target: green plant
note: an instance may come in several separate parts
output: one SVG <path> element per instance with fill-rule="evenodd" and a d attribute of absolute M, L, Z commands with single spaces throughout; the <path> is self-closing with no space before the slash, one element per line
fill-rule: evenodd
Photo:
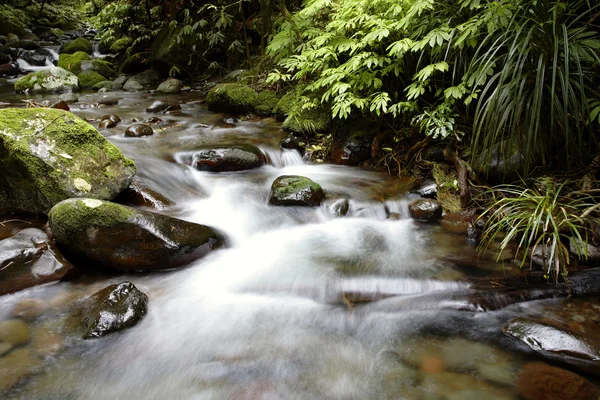
<path fill-rule="evenodd" d="M 489 190 L 494 199 L 491 206 L 479 217 L 487 219 L 479 249 L 487 249 L 495 240 L 500 240 L 499 254 L 516 243 L 516 257 L 520 257 L 520 268 L 525 265 L 528 255 L 537 251 L 543 260 L 546 273 L 557 279 L 559 274 L 566 276 L 570 264 L 569 249 L 569 240 L 574 239 L 583 246 L 575 246 L 578 257 L 586 260 L 589 224 L 599 218 L 597 203 L 593 196 L 594 191 L 570 190 L 569 182 L 557 183 L 550 178 L 540 178 L 531 185 L 501 185 Z"/>

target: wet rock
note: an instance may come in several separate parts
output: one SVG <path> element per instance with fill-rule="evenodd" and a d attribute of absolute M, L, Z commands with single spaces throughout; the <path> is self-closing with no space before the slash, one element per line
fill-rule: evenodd
<path fill-rule="evenodd" d="M 14 306 L 11 312 L 11 316 L 22 319 L 29 322 L 33 321 L 39 317 L 44 311 L 46 307 L 44 302 L 40 299 L 34 298 L 28 298 L 20 301 Z"/>
<path fill-rule="evenodd" d="M 600 394 L 597 387 L 592 383 L 586 379 L 572 372 L 540 362 L 533 362 L 525 365 L 518 378 L 516 386 L 517 393 L 525 400 L 597 400 Z"/>
<path fill-rule="evenodd" d="M 341 217 L 346 216 L 349 210 L 349 200 L 347 199 L 337 199 L 327 206 L 327 209 L 330 215 L 337 217 Z"/>
<path fill-rule="evenodd" d="M 412 202 L 409 206 L 409 211 L 412 218 L 422 221 L 435 221 L 439 220 L 442 216 L 443 210 L 441 205 L 438 201 L 421 199 Z"/>
<path fill-rule="evenodd" d="M 153 128 L 148 125 L 144 124 L 134 124 L 130 126 L 129 126 L 125 132 L 125 136 L 128 137 L 136 137 L 149 136 L 154 134 Z"/>
<path fill-rule="evenodd" d="M 99 99 L 97 103 L 100 105 L 104 105 L 109 106 L 116 105 L 119 103 L 119 99 L 115 97 L 109 97 L 111 96 L 107 97 L 104 97 L 100 99 Z"/>
<path fill-rule="evenodd" d="M 92 54 L 92 47 L 91 43 L 86 39 L 81 37 L 74 40 L 68 42 L 64 44 L 60 47 L 59 52 L 60 53 L 72 54 L 80 51 L 88 54 Z"/>
<path fill-rule="evenodd" d="M 500 183 L 511 182 L 519 178 L 519 174 L 523 172 L 524 162 L 525 156 L 524 152 L 525 146 L 522 146 L 516 141 L 511 142 L 503 141 L 493 146 L 489 153 L 483 152 L 477 157 L 473 165 L 474 169 L 481 175 L 486 177 L 491 183 Z"/>
<path fill-rule="evenodd" d="M 49 224 L 58 246 L 69 260 L 77 263 L 124 271 L 148 271 L 178 267 L 189 263 L 224 245 L 225 238 L 212 228 L 162 215 L 94 199 L 71 199 L 62 202 L 53 207 L 49 214 Z"/>
<path fill-rule="evenodd" d="M 53 108 L 62 110 L 66 111 L 70 111 L 70 107 L 68 105 L 65 101 L 59 101 L 50 105 L 50 108 Z"/>
<path fill-rule="evenodd" d="M 0 241 L 0 295 L 11 293 L 37 285 L 60 280 L 73 271 L 73 267 L 54 252 L 50 247 L 50 240 L 43 230 L 29 228 L 21 231 L 14 236 Z"/>
<path fill-rule="evenodd" d="M 16 75 L 20 73 L 20 69 L 16 63 L 8 63 L 4 64 L 0 64 L 0 75 Z"/>
<path fill-rule="evenodd" d="M 294 150 L 298 151 L 303 156 L 305 152 L 305 148 L 300 145 L 296 138 L 290 136 L 286 138 L 280 143 L 281 148 L 286 149 Z"/>
<path fill-rule="evenodd" d="M 102 199 L 113 199 L 123 190 L 128 187 L 136 170 L 132 161 L 124 157 L 118 148 L 105 139 L 96 129 L 80 118 L 63 110 L 27 108 L 28 109 L 0 109 L 0 213 L 20 212 L 25 213 L 45 213 L 55 204 L 67 198 L 80 197 L 94 197 Z"/>
<path fill-rule="evenodd" d="M 30 341 L 31 337 L 31 331 L 29 325 L 21 319 L 11 319 L 7 320 L 0 321 L 0 342 L 10 343 L 9 344 L 15 347 L 25 345 Z"/>
<path fill-rule="evenodd" d="M 54 67 L 49 69 L 31 73 L 19 79 L 15 82 L 15 91 L 18 93 L 46 93 L 63 92 L 78 91 L 80 88 L 79 81 L 76 75 L 73 74 L 66 70 L 59 67 Z"/>
<path fill-rule="evenodd" d="M 436 145 L 430 146 L 424 149 L 421 154 L 421 159 L 425 161 L 440 163 L 443 163 L 445 160 L 444 154 L 443 154 L 445 146 L 444 144 L 439 144 L 441 145 Z"/>
<path fill-rule="evenodd" d="M 348 134 L 338 135 L 334 138 L 330 147 L 330 157 L 334 163 L 341 165 L 358 165 L 370 158 L 371 150 L 371 143 L 375 135 L 367 129 L 354 129 Z"/>
<path fill-rule="evenodd" d="M 104 119 L 106 120 L 102 120 L 99 124 L 99 128 L 104 128 L 106 129 L 115 127 L 118 124 L 113 121 L 114 120 L 108 119 Z"/>
<path fill-rule="evenodd" d="M 429 180 L 420 183 L 410 192 L 412 193 L 419 194 L 421 197 L 431 199 L 437 199 L 437 184 L 434 180 Z"/>
<path fill-rule="evenodd" d="M 148 207 L 156 209 L 163 209 L 171 205 L 171 201 L 159 193 L 147 188 L 141 187 L 137 184 L 132 184 L 129 188 L 122 192 L 115 201 L 120 204 L 137 207 Z"/>
<path fill-rule="evenodd" d="M 157 72 L 153 70 L 147 70 L 130 78 L 138 82 L 146 88 L 156 87 L 155 85 L 161 80 L 161 76 Z"/>
<path fill-rule="evenodd" d="M 325 197 L 323 190 L 320 185 L 306 177 L 298 176 L 280 176 L 273 182 L 269 197 L 269 203 L 273 205 L 284 206 L 311 206 L 309 207 L 319 206 Z"/>
<path fill-rule="evenodd" d="M 84 89 L 92 89 L 96 85 L 102 82 L 106 81 L 106 78 L 98 73 L 93 71 L 83 71 L 77 75 L 80 85 Z"/>
<path fill-rule="evenodd" d="M 179 80 L 174 78 L 170 78 L 160 84 L 157 89 L 157 92 L 162 93 L 171 94 L 175 94 L 180 93 L 183 86 L 183 82 Z"/>
<path fill-rule="evenodd" d="M 58 325 L 55 319 L 50 319 L 52 320 L 45 321 L 34 329 L 31 342 L 33 348 L 38 357 L 44 358 L 57 355 L 64 347 L 64 334 L 61 329 L 56 325 Z"/>
<path fill-rule="evenodd" d="M 126 82 L 123 87 L 123 90 L 128 91 L 134 92 L 143 91 L 144 87 L 141 83 L 136 80 L 132 78 L 131 78 L 126 81 Z"/>
<path fill-rule="evenodd" d="M 96 293 L 86 302 L 90 305 L 85 306 L 83 322 L 85 329 L 84 339 L 89 339 L 96 338 L 134 326 L 146 315 L 148 307 L 148 297 L 131 283 L 127 282 L 111 285 Z"/>
<path fill-rule="evenodd" d="M 28 40 L 16 40 L 18 41 L 13 41 L 8 43 L 7 46 L 11 48 L 17 48 L 27 50 L 36 50 L 40 48 L 40 45 L 32 41 Z"/>
<path fill-rule="evenodd" d="M 0 379 L 0 393 L 8 390 L 32 375 L 39 360 L 34 355 L 30 349 L 26 348 L 16 349 L 0 359 L 0 375 L 3 379 Z"/>
<path fill-rule="evenodd" d="M 526 318 L 515 318 L 508 323 L 503 329 L 504 334 L 515 339 L 536 351 L 556 355 L 566 356 L 582 360 L 596 361 L 600 361 L 600 347 L 588 342 L 583 338 L 567 330 L 556 326 L 550 325 L 544 322 Z"/>
<path fill-rule="evenodd" d="M 110 47 L 110 52 L 113 53 L 121 53 L 126 51 L 133 43 L 133 39 L 129 37 L 122 37 L 114 42 Z"/>
<path fill-rule="evenodd" d="M 104 80 L 96 83 L 92 87 L 93 90 L 105 92 L 114 92 L 119 91 L 123 89 L 123 86 L 114 82 L 108 80 Z"/>
<path fill-rule="evenodd" d="M 73 54 L 60 54 L 58 62 L 58 67 L 62 68 L 71 72 L 77 74 L 81 72 L 81 63 L 87 60 L 90 60 L 90 56 L 86 53 L 81 51 Z"/>
<path fill-rule="evenodd" d="M 78 96 L 71 92 L 68 93 L 65 93 L 59 96 L 59 100 L 62 101 L 67 102 L 65 103 L 70 104 L 75 103 L 79 101 Z"/>
<path fill-rule="evenodd" d="M 80 68 L 82 72 L 90 71 L 95 72 L 105 77 L 110 78 L 114 76 L 116 71 L 112 68 L 112 64 L 108 62 L 103 60 L 94 59 L 92 60 L 87 60 L 81 61 Z"/>
<path fill-rule="evenodd" d="M 151 117 L 144 119 L 142 122 L 146 124 L 159 124 L 163 122 L 164 121 L 160 118 L 156 117 Z"/>
<path fill-rule="evenodd" d="M 113 81 L 116 84 L 118 84 L 122 86 L 125 84 L 128 79 L 128 77 L 124 75 L 121 75 Z"/>
<path fill-rule="evenodd" d="M 257 94 L 255 90 L 243 84 L 235 83 L 227 83 L 225 84 L 219 84 L 214 87 L 208 92 L 206 100 L 209 110 L 219 112 L 226 112 L 238 114 L 241 114 L 253 111 L 254 106 L 257 100 Z"/>
<path fill-rule="evenodd" d="M 27 51 L 22 54 L 20 58 L 24 60 L 24 61 L 33 66 L 45 66 L 46 64 L 47 55 L 45 54 L 33 51 Z"/>
<path fill-rule="evenodd" d="M 159 113 L 170 113 L 174 112 L 181 111 L 181 107 L 179 104 L 165 101 L 156 100 L 153 104 L 146 109 L 146 112 Z"/>
<path fill-rule="evenodd" d="M 119 116 L 114 114 L 108 114 L 101 117 L 101 121 L 109 120 L 115 123 L 116 124 L 117 124 L 122 121 L 121 120 Z"/>
<path fill-rule="evenodd" d="M 600 248 L 588 243 L 586 247 L 586 243 L 576 238 L 571 238 L 569 245 L 569 252 L 579 258 L 583 261 L 590 264 L 600 264 Z M 579 254 L 584 254 L 587 253 L 587 259 L 585 256 L 579 257 Z"/>
<path fill-rule="evenodd" d="M 227 172 L 240 171 L 259 168 L 266 164 L 266 158 L 259 149 L 253 146 L 234 146 L 232 147 L 219 147 L 199 150 L 192 153 L 188 156 L 186 164 L 190 165 L 194 168 L 202 171 L 217 172 Z"/>
<path fill-rule="evenodd" d="M 445 230 L 454 233 L 466 235 L 471 227 L 472 227 L 470 218 L 461 214 L 457 213 L 446 213 L 440 221 L 440 226 Z"/>

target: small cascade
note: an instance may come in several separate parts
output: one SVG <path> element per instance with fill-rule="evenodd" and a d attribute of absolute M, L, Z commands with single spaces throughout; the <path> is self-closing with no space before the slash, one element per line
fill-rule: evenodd
<path fill-rule="evenodd" d="M 54 63 L 46 58 L 46 64 L 43 66 L 33 66 L 24 60 L 20 58 L 18 60 L 17 58 L 17 63 L 20 69 L 25 72 L 36 72 L 48 69 L 54 67 Z"/>
<path fill-rule="evenodd" d="M 297 150 L 291 149 L 275 149 L 266 147 L 262 147 L 261 150 L 268 157 L 270 164 L 277 168 L 296 165 L 301 165 L 305 164 L 300 154 Z"/>

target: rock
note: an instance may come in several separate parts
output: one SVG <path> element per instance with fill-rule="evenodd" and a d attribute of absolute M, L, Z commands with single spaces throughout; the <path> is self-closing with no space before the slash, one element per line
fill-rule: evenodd
<path fill-rule="evenodd" d="M 114 76 L 115 72 L 110 63 L 106 61 L 102 60 L 95 59 L 93 60 L 82 60 L 80 64 L 80 69 L 82 72 L 91 71 L 95 72 L 105 77 L 109 78 Z"/>
<path fill-rule="evenodd" d="M 51 241 L 44 231 L 34 228 L 29 228 L 21 231 L 14 236 L 0 241 L 0 295 L 11 293 L 37 285 L 60 280 L 68 274 L 72 272 L 73 268 L 69 263 L 61 259 L 51 247 Z"/>
<path fill-rule="evenodd" d="M 597 400 L 600 394 L 597 387 L 592 383 L 586 379 L 572 372 L 540 362 L 532 362 L 525 365 L 518 378 L 516 386 L 517 393 L 525 400 Z"/>
<path fill-rule="evenodd" d="M 40 45 L 32 41 L 26 40 L 16 40 L 18 41 L 13 41 L 8 43 L 7 46 L 11 48 L 18 48 L 26 50 L 35 50 L 40 49 Z"/>
<path fill-rule="evenodd" d="M 526 318 L 515 318 L 508 323 L 503 329 L 504 334 L 515 339 L 529 347 L 534 351 L 576 358 L 582 360 L 587 360 L 596 362 L 600 360 L 600 347 L 588 342 L 583 338 L 565 329 L 555 326 L 550 325 L 544 322 Z"/>
<path fill-rule="evenodd" d="M 18 93 L 44 93 L 65 92 L 76 91 L 80 90 L 79 80 L 75 75 L 59 67 L 54 67 L 49 69 L 29 74 L 19 79 L 15 82 L 15 91 Z"/>
<path fill-rule="evenodd" d="M 136 137 L 149 136 L 154 134 L 153 128 L 148 125 L 144 124 L 133 124 L 126 129 L 125 134 L 126 137 Z"/>
<path fill-rule="evenodd" d="M 91 43 L 87 39 L 80 37 L 72 41 L 63 44 L 59 50 L 59 53 L 63 53 L 72 54 L 80 51 L 88 54 L 92 54 L 92 47 Z"/>
<path fill-rule="evenodd" d="M 58 67 L 62 68 L 71 72 L 77 74 L 81 72 L 81 64 L 85 61 L 90 59 L 89 55 L 84 52 L 80 51 L 73 54 L 60 54 L 58 62 Z"/>
<path fill-rule="evenodd" d="M 85 71 L 78 74 L 77 77 L 82 88 L 85 89 L 91 89 L 98 83 L 106 81 L 106 78 L 98 73 L 93 71 Z"/>
<path fill-rule="evenodd" d="M 471 222 L 471 218 L 458 213 L 446 213 L 440 221 L 440 226 L 445 230 L 454 233 L 466 235 L 472 227 Z"/>
<path fill-rule="evenodd" d="M 36 298 L 26 298 L 16 303 L 11 312 L 11 317 L 19 318 L 29 322 L 36 320 L 44 311 L 46 307 L 44 302 L 40 299 Z"/>
<path fill-rule="evenodd" d="M 118 124 L 114 122 L 115 121 L 108 119 L 104 119 L 106 120 L 102 120 L 99 124 L 99 128 L 101 128 L 106 129 L 115 127 Z"/>
<path fill-rule="evenodd" d="M 121 120 L 120 117 L 114 114 L 108 114 L 101 117 L 101 121 L 109 120 L 117 124 L 122 121 Z"/>
<path fill-rule="evenodd" d="M 155 209 L 164 209 L 171 205 L 171 201 L 164 196 L 148 188 L 142 187 L 139 184 L 131 185 L 131 186 L 119 195 L 119 197 L 114 201 L 125 205 L 136 207 L 147 207 Z"/>
<path fill-rule="evenodd" d="M 163 122 L 164 122 L 161 118 L 155 117 L 148 117 L 142 121 L 143 123 L 152 125 L 159 124 Z"/>
<path fill-rule="evenodd" d="M 411 193 L 415 193 L 419 195 L 424 198 L 435 199 L 437 198 L 437 185 L 435 181 L 431 180 L 427 180 L 418 184 L 415 188 L 411 190 Z"/>
<path fill-rule="evenodd" d="M 42 54 L 34 51 L 25 51 L 27 52 L 23 52 L 20 58 L 22 59 L 29 64 L 33 66 L 45 66 L 46 64 L 46 60 L 47 56 L 46 54 Z"/>
<path fill-rule="evenodd" d="M 111 106 L 116 105 L 119 103 L 119 99 L 114 97 L 105 97 L 107 96 L 103 97 L 97 101 L 97 104 L 102 105 Z M 119 121 L 120 123 L 120 118 Z"/>
<path fill-rule="evenodd" d="M 342 165 L 349 165 L 356 166 L 370 158 L 371 150 L 371 143 L 374 137 L 374 133 L 367 128 L 358 127 L 358 128 L 351 129 L 349 133 L 338 135 L 335 136 L 330 147 L 330 153 L 329 155 L 335 164 Z"/>
<path fill-rule="evenodd" d="M 179 80 L 174 78 L 170 78 L 160 84 L 157 89 L 157 92 L 173 94 L 180 93 L 183 86 L 183 82 Z"/>
<path fill-rule="evenodd" d="M 121 53 L 127 50 L 133 43 L 133 39 L 129 37 L 123 37 L 123 38 L 116 40 L 110 47 L 110 52 L 113 53 Z"/>
<path fill-rule="evenodd" d="M 132 78 L 129 78 L 123 87 L 123 90 L 128 91 L 135 92 L 144 90 L 144 88 L 142 84 L 136 80 Z"/>
<path fill-rule="evenodd" d="M 425 148 L 421 153 L 421 159 L 425 161 L 440 163 L 445 162 L 445 158 L 443 152 L 446 145 L 441 144 L 439 145 L 433 145 Z"/>
<path fill-rule="evenodd" d="M 12 32 L 8 32 L 10 33 L 7 33 L 7 41 L 8 43 L 12 42 L 17 41 L 19 40 L 19 36 L 16 34 Z M 6 22 L 5 20 L 4 22 Z"/>
<path fill-rule="evenodd" d="M 224 245 L 224 236 L 209 227 L 161 215 L 95 199 L 68 199 L 53 207 L 49 214 L 49 224 L 58 246 L 69 259 L 84 264 L 124 271 L 148 271 L 178 267 L 189 263 Z"/>
<path fill-rule="evenodd" d="M 524 147 L 517 141 L 509 142 L 503 141 L 493 146 L 489 152 L 482 152 L 475 160 L 473 164 L 474 169 L 481 175 L 485 177 L 492 183 L 508 183 L 519 179 L 519 175 L 523 173 L 525 156 L 524 151 Z"/>
<path fill-rule="evenodd" d="M 59 100 L 62 101 L 67 102 L 65 103 L 70 104 L 75 103 L 79 101 L 78 96 L 71 92 L 68 93 L 65 93 L 59 96 Z"/>
<path fill-rule="evenodd" d="M 569 248 L 569 252 L 575 256 L 579 258 L 584 262 L 591 264 L 600 264 L 600 248 L 588 243 L 587 247 L 585 242 L 580 240 L 576 238 L 570 238 Z M 587 259 L 583 254 L 587 253 Z M 579 254 L 583 255 L 580 258 Z"/>
<path fill-rule="evenodd" d="M 280 147 L 284 149 L 296 150 L 302 155 L 304 155 L 305 151 L 305 150 L 293 136 L 290 136 L 286 138 L 280 143 Z"/>
<path fill-rule="evenodd" d="M 116 84 L 123 86 L 126 82 L 128 78 L 127 76 L 123 75 L 122 75 L 113 81 Z"/>
<path fill-rule="evenodd" d="M 137 53 L 130 56 L 124 61 L 120 68 L 120 73 L 133 74 L 141 72 L 150 68 L 150 53 Z"/>
<path fill-rule="evenodd" d="M 146 112 L 157 113 L 171 113 L 181 111 L 181 107 L 179 104 L 175 103 L 157 100 L 152 103 L 152 105 L 146 108 Z"/>
<path fill-rule="evenodd" d="M 280 176 L 272 184 L 268 202 L 273 205 L 286 206 L 308 206 L 312 207 L 320 205 L 325 196 L 321 186 L 308 178 L 300 176 Z"/>
<path fill-rule="evenodd" d="M 183 155 L 185 164 L 190 165 L 194 168 L 202 171 L 217 172 L 226 172 L 241 171 L 250 169 L 259 168 L 266 164 L 266 158 L 258 148 L 249 145 L 247 146 L 219 147 L 204 149 L 189 153 Z"/>
<path fill-rule="evenodd" d="M 70 107 L 68 105 L 65 101 L 59 101 L 50 105 L 50 108 L 58 109 L 66 111 L 70 111 Z"/>
<path fill-rule="evenodd" d="M 31 337 L 31 331 L 29 325 L 20 319 L 10 319 L 6 320 L 0 321 L 0 342 L 8 343 L 15 347 L 25 345 L 30 341 Z"/>
<path fill-rule="evenodd" d="M 16 63 L 9 63 L 5 64 L 1 64 L 0 67 L 0 75 L 16 75 L 20 73 L 20 69 Z"/>
<path fill-rule="evenodd" d="M 0 379 L 0 394 L 10 389 L 33 374 L 35 368 L 38 362 L 38 360 L 29 348 L 24 348 L 20 349 L 16 349 L 0 359 L 0 375 L 3 379 Z"/>
<path fill-rule="evenodd" d="M 119 149 L 104 138 L 96 129 L 80 118 L 63 110 L 27 108 L 28 109 L 0 109 L 0 213 L 20 212 L 25 213 L 45 213 L 55 204 L 67 198 L 88 196 L 109 200 L 114 198 L 123 190 L 128 187 L 136 170 L 134 163 L 123 156 Z"/>
<path fill-rule="evenodd" d="M 240 114 L 252 112 L 257 100 L 257 94 L 255 90 L 246 85 L 235 83 L 227 83 L 225 84 L 219 84 L 214 87 L 208 92 L 206 100 L 209 110 L 219 112 L 226 112 Z"/>
<path fill-rule="evenodd" d="M 10 54 L 5 54 L 0 52 L 0 65 L 9 64 L 13 61 L 13 59 Z"/>
<path fill-rule="evenodd" d="M 270 117 L 273 113 L 273 111 L 277 104 L 279 99 L 275 92 L 266 90 L 258 93 L 254 107 L 254 111 L 258 116 L 263 117 Z"/>
<path fill-rule="evenodd" d="M 412 202 L 409 206 L 409 211 L 412 218 L 423 221 L 435 221 L 439 220 L 442 216 L 443 210 L 441 204 L 434 200 L 420 199 Z"/>
<path fill-rule="evenodd" d="M 349 210 L 349 200 L 347 199 L 338 199 L 334 201 L 329 205 L 328 205 L 327 209 L 330 214 L 336 217 L 341 217 L 346 216 Z"/>
<path fill-rule="evenodd" d="M 92 90 L 100 91 L 101 90 L 104 92 L 110 92 L 119 91 L 123 89 L 123 86 L 111 81 L 107 80 L 96 83 L 92 88 Z"/>
<path fill-rule="evenodd" d="M 129 78 L 136 80 L 146 88 L 152 87 L 158 83 L 161 79 L 160 75 L 156 71 L 152 70 L 148 70 Z"/>
<path fill-rule="evenodd" d="M 84 311 L 83 324 L 86 331 L 84 335 L 84 339 L 89 339 L 96 338 L 134 326 L 146 315 L 148 307 L 148 297 L 131 283 L 127 282 L 118 284 L 114 284 L 107 287 L 91 296 L 87 303 Z"/>
<path fill-rule="evenodd" d="M 166 25 L 159 33 L 154 40 L 151 47 L 150 56 L 151 66 L 163 76 L 168 76 L 173 66 L 184 66 L 184 68 L 189 65 L 196 67 L 201 66 L 202 61 L 198 55 L 204 52 L 206 46 L 203 41 L 193 34 L 189 35 L 182 34 L 183 25 L 174 27 Z M 196 52 L 190 54 L 190 49 L 196 44 Z"/>

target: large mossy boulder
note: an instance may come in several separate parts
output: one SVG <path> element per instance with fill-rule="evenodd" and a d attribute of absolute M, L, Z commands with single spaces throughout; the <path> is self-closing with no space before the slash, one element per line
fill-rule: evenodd
<path fill-rule="evenodd" d="M 243 84 L 235 83 L 218 84 L 208 92 L 206 100 L 209 110 L 219 112 L 241 114 L 253 111 L 258 98 L 258 96 L 255 90 Z"/>
<path fill-rule="evenodd" d="M 94 71 L 83 71 L 77 75 L 78 80 L 79 78 L 80 86 L 84 89 L 91 89 L 98 83 L 106 81 L 106 78 L 100 74 Z"/>
<path fill-rule="evenodd" d="M 14 85 L 15 91 L 18 93 L 27 93 L 31 94 L 36 93 L 55 93 L 75 91 L 81 90 L 80 89 L 79 81 L 76 75 L 60 67 L 56 67 L 32 73 L 31 73 L 17 80 Z"/>
<path fill-rule="evenodd" d="M 43 230 L 28 228 L 21 231 L 14 236 L 0 241 L 0 295 L 16 292 L 33 286 L 60 280 L 73 270 L 73 266 L 64 260 L 52 249 L 52 241 Z"/>
<path fill-rule="evenodd" d="M 129 37 L 125 37 L 117 40 L 111 45 L 110 50 L 111 53 L 121 53 L 128 49 L 133 43 L 133 39 Z"/>
<path fill-rule="evenodd" d="M 264 117 L 268 117 L 272 115 L 275 108 L 279 102 L 279 98 L 275 92 L 266 90 L 258 93 L 254 108 L 254 112 L 259 116 Z"/>
<path fill-rule="evenodd" d="M 49 224 L 59 249 L 75 264 L 130 272 L 135 271 L 151 271 L 178 267 L 189 263 L 224 245 L 225 238 L 212 228 L 162 215 L 96 199 L 68 199 L 57 204 L 49 211 Z"/>
<path fill-rule="evenodd" d="M 269 199 L 269 203 L 273 205 L 284 206 L 308 206 L 310 207 L 319 206 L 325 197 L 322 187 L 317 183 L 306 177 L 300 176 L 280 176 L 273 182 L 270 193 Z"/>
<path fill-rule="evenodd" d="M 308 108 L 296 107 L 294 112 L 286 117 L 286 118 L 282 125 L 284 129 L 298 135 L 308 135 L 314 133 L 323 133 L 328 131 L 331 124 L 331 112 L 323 106 Z"/>
<path fill-rule="evenodd" d="M 134 163 L 123 156 L 119 149 L 108 141 L 92 126 L 80 118 L 68 112 L 56 109 L 27 108 L 29 109 L 0 109 L 0 213 L 22 212 L 27 213 L 45 213 L 55 204 L 66 199 L 76 197 L 91 197 L 110 200 L 115 198 L 119 193 L 128 187 L 136 171 Z"/>
<path fill-rule="evenodd" d="M 94 59 L 95 60 L 83 60 L 80 64 L 80 68 L 81 72 L 92 71 L 97 73 L 107 78 L 111 78 L 115 75 L 115 71 L 112 66 L 112 64 L 106 61 Z"/>
<path fill-rule="evenodd" d="M 84 333 L 84 339 L 89 339 L 98 338 L 114 332 L 120 331 L 131 327 L 135 325 L 147 314 L 148 306 L 148 297 L 130 282 L 123 282 L 118 284 L 114 284 L 107 287 L 96 293 L 86 300 L 82 308 Z"/>
<path fill-rule="evenodd" d="M 59 53 L 63 53 L 72 54 L 81 51 L 91 55 L 92 51 L 92 46 L 88 39 L 81 37 L 69 42 L 68 42 L 61 46 Z"/>
<path fill-rule="evenodd" d="M 91 60 L 88 54 L 80 51 L 73 54 L 59 54 L 58 67 L 59 67 L 74 73 L 76 74 L 81 71 L 81 63 L 84 61 Z"/>
<path fill-rule="evenodd" d="M 119 71 L 126 74 L 135 74 L 141 72 L 150 68 L 150 53 L 146 52 L 141 53 L 137 53 L 133 54 L 126 59 L 122 64 Z"/>

